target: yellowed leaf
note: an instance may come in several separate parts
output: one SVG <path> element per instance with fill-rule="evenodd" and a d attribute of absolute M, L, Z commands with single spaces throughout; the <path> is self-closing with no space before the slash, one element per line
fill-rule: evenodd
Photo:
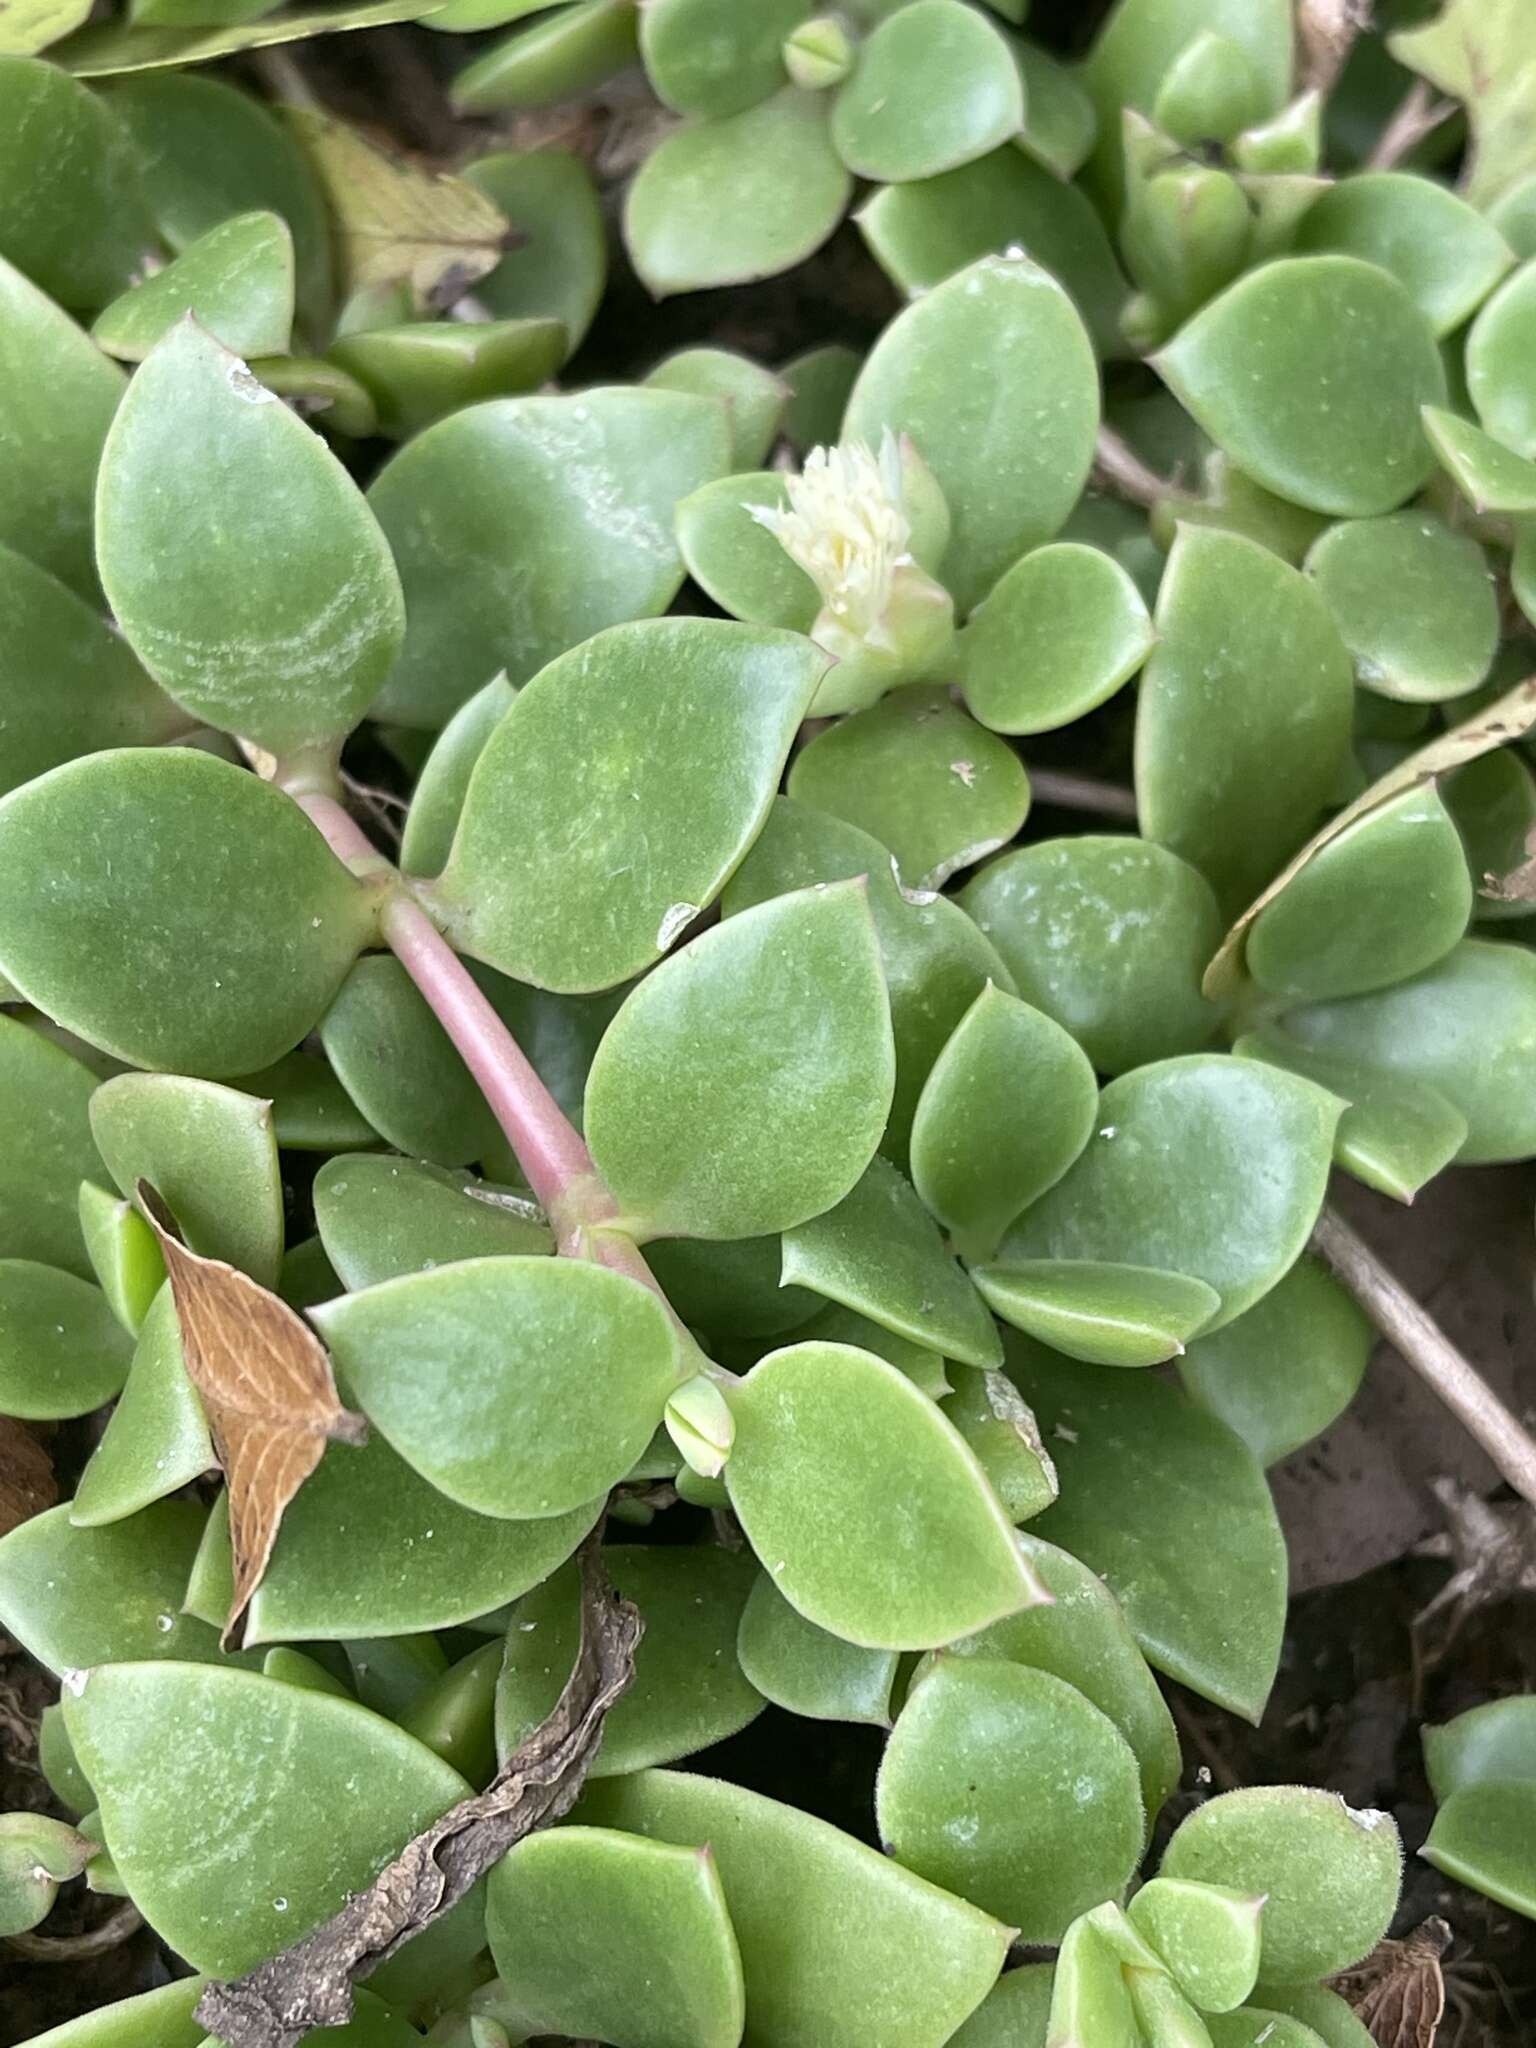
<path fill-rule="evenodd" d="M 324 185 L 334 220 L 343 295 L 398 284 L 408 285 L 418 313 L 440 311 L 455 303 L 497 264 L 508 245 L 508 220 L 491 200 L 463 179 L 431 170 L 382 147 L 349 125 L 313 109 L 290 107 L 283 111 Z"/>
<path fill-rule="evenodd" d="M 57 1503 L 58 1491 L 50 1455 L 33 1431 L 17 1418 L 0 1416 L 0 1537 L 32 1517 Z"/>
<path fill-rule="evenodd" d="M 235 1587 L 223 1637 L 227 1644 L 266 1568 L 285 1508 L 321 1459 L 328 1438 L 358 1444 L 367 1439 L 367 1422 L 340 1405 L 327 1352 L 311 1328 L 284 1302 L 231 1265 L 190 1251 L 158 1192 L 141 1179 L 136 1192 L 163 1252 L 177 1314 L 186 1370 L 201 1399 L 228 1490 Z"/>
<path fill-rule="evenodd" d="M 1240 982 L 1248 933 L 1259 915 L 1325 847 L 1338 838 L 1349 826 L 1411 788 L 1427 784 L 1498 747 L 1521 738 L 1536 722 L 1536 678 L 1534 674 L 1451 730 L 1440 735 L 1384 775 L 1324 825 L 1234 923 L 1206 971 L 1202 988 L 1207 997 L 1217 1001 L 1232 995 Z"/>

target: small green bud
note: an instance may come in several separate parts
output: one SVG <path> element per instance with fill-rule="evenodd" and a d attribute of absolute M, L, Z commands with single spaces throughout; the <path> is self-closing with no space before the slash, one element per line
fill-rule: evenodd
<path fill-rule="evenodd" d="M 685 1383 L 667 1402 L 664 1418 L 667 1431 L 691 1470 L 708 1479 L 716 1479 L 724 1467 L 734 1440 L 734 1419 L 723 1395 L 713 1379 L 702 1373 Z"/>
<path fill-rule="evenodd" d="M 805 90 L 825 90 L 842 82 L 851 73 L 854 57 L 854 45 L 845 27 L 834 16 L 817 16 L 803 23 L 786 39 L 783 48 L 784 64 L 793 83 Z"/>

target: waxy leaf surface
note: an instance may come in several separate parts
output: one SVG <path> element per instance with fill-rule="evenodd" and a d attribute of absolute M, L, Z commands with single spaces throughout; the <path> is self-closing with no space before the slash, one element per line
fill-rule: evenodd
<path fill-rule="evenodd" d="M 846 1345 L 809 1342 L 769 1354 L 730 1395 L 737 1436 L 724 1475 L 732 1505 L 774 1584 L 805 1618 L 864 1648 L 931 1648 L 973 1631 L 1039 1597 L 1037 1583 L 1020 1558 L 1012 1530 L 973 1453 L 932 1402 L 892 1365 Z M 899 1491 L 888 1484 L 893 1469 L 905 1475 Z"/>
<path fill-rule="evenodd" d="M 856 884 L 820 886 L 768 901 L 703 934 L 643 981 L 620 1008 L 593 1061 L 586 1092 L 585 1126 L 594 1159 L 626 1217 L 650 1234 L 732 1239 L 785 1230 L 823 1213 L 848 1193 L 874 1155 L 890 1108 L 894 1067 L 888 1002 L 865 891 Z"/>
<path fill-rule="evenodd" d="M 66 764 L 0 801 L 0 970 L 55 1020 L 133 1064 L 214 1078 L 250 1073 L 291 1050 L 320 1017 L 372 929 L 372 904 L 295 805 L 255 777 L 197 751 L 132 750 L 99 754 Z"/>
<path fill-rule="evenodd" d="M 747 2042 L 767 2048 L 941 2048 L 991 1985 L 1007 1948 L 1008 1929 L 820 1820 L 737 1786 L 680 1773 L 652 1771 L 591 1785 L 577 1811 L 577 1820 L 712 1851 L 740 1949 L 746 1990 Z"/>
<path fill-rule="evenodd" d="M 133 1898 L 157 1932 L 183 1957 L 220 1976 L 235 1976 L 296 1940 L 335 1912 L 417 1833 L 469 1793 L 465 1780 L 418 1741 L 360 1705 L 247 1672 L 176 1663 L 124 1663 L 96 1669 L 66 1705 L 65 1725 L 101 1802 L 108 1845 Z M 255 1796 L 249 1760 L 263 1758 L 260 1796 Z"/>
<path fill-rule="evenodd" d="M 801 637 L 714 620 L 678 619 L 618 626 L 553 663 L 523 689 L 478 756 L 438 898 L 457 943 L 517 979 L 556 991 L 589 992 L 630 979 L 666 953 L 698 912 L 711 903 L 763 824 L 792 742 L 826 664 L 817 650 Z"/>
<path fill-rule="evenodd" d="M 169 692 L 202 720 L 280 753 L 342 738 L 370 707 L 400 646 L 405 624 L 400 584 L 386 540 L 353 483 L 321 440 L 257 381 L 238 358 L 189 318 L 170 329 L 136 375 L 104 448 L 97 502 L 97 550 L 104 588 L 131 646 Z"/>
<path fill-rule="evenodd" d="M 589 1501 L 623 1477 L 647 1444 L 680 1377 L 675 1330 L 658 1298 L 632 1279 L 586 1261 L 510 1256 L 474 1259 L 390 1280 L 312 1311 L 356 1400 L 399 1454 L 443 1493 L 476 1513 L 519 1519 L 563 1514 Z"/>

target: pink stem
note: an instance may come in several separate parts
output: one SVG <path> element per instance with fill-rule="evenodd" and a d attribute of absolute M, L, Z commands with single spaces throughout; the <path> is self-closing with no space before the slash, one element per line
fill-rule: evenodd
<path fill-rule="evenodd" d="M 582 1227 L 603 1223 L 618 1215 L 617 1205 L 597 1174 L 589 1151 L 485 995 L 421 906 L 398 890 L 388 897 L 380 916 L 380 932 L 434 1012 L 481 1089 L 526 1174 L 530 1188 L 563 1240 Z M 293 795 L 340 860 L 349 865 L 383 860 L 362 830 L 331 795 L 305 790 Z"/>

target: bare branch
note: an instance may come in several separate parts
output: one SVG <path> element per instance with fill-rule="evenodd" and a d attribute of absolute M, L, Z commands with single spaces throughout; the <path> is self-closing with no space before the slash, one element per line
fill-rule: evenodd
<path fill-rule="evenodd" d="M 1297 28 L 1302 54 L 1301 81 L 1304 88 L 1327 94 L 1341 73 L 1357 37 L 1371 25 L 1372 0 L 1298 0 Z"/>
<path fill-rule="evenodd" d="M 1455 101 L 1434 99 L 1425 81 L 1418 80 L 1409 90 L 1381 134 L 1367 161 L 1366 168 L 1379 171 L 1393 168 L 1457 109 Z"/>
<path fill-rule="evenodd" d="M 1313 1231 L 1312 1244 L 1381 1332 L 1479 1444 L 1508 1483 L 1528 1501 L 1536 1505 L 1536 1439 L 1487 1385 L 1470 1362 L 1337 1211 L 1325 1206 Z"/>

